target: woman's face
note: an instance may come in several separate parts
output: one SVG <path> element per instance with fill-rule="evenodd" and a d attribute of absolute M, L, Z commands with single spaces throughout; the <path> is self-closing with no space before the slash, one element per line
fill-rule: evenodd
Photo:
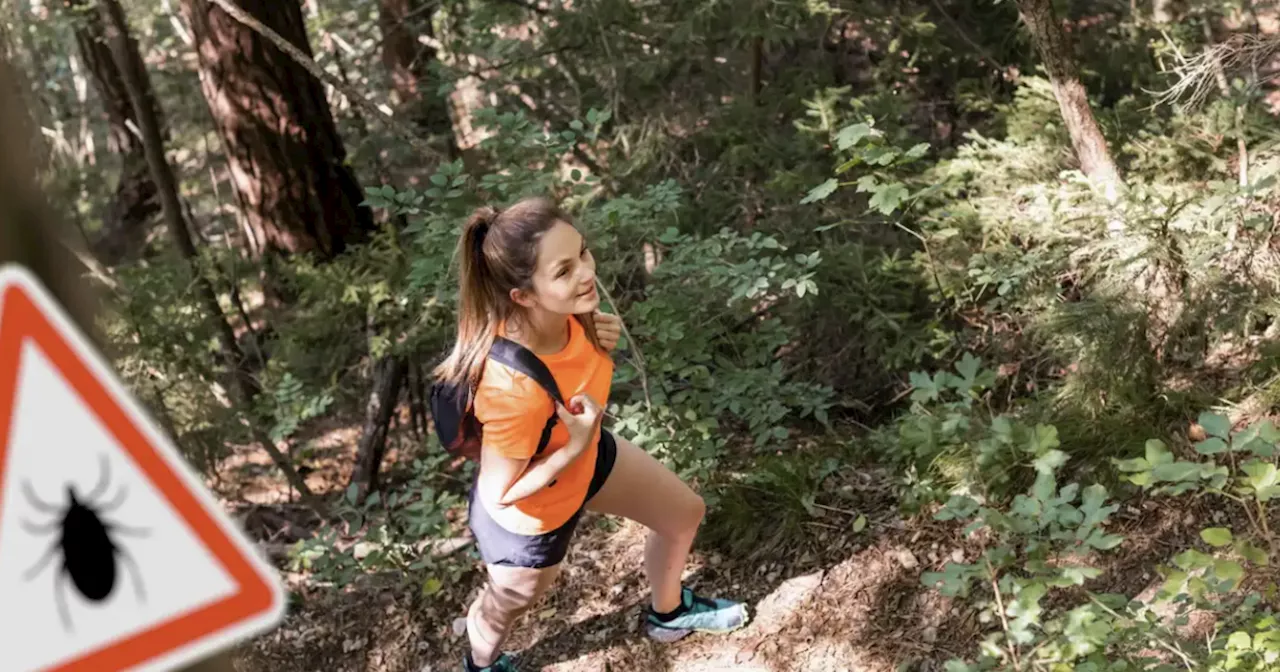
<path fill-rule="evenodd" d="M 528 308 L 537 307 L 557 314 L 572 315 L 591 313 L 599 307 L 599 300 L 595 283 L 595 261 L 586 244 L 584 237 L 572 226 L 564 222 L 557 222 L 541 236 L 537 252 L 537 267 L 532 279 L 533 292 L 513 290 L 512 297 L 520 304 Z"/>

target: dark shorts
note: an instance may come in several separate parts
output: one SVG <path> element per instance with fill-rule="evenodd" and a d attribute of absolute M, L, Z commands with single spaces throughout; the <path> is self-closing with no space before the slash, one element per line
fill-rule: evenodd
<path fill-rule="evenodd" d="M 469 501 L 469 525 L 475 537 L 480 554 L 486 564 L 532 568 L 544 568 L 558 565 L 565 557 L 576 526 L 587 501 L 591 500 L 603 486 L 613 468 L 617 454 L 617 446 L 614 438 L 608 431 L 602 430 L 598 448 L 594 472 L 582 507 L 566 522 L 557 529 L 538 535 L 523 535 L 509 531 L 493 519 L 477 496 L 474 483 L 471 489 Z"/>

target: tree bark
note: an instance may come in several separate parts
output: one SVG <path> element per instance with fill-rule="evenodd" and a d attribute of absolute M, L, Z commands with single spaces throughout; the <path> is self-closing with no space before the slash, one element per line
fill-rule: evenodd
<path fill-rule="evenodd" d="M 181 0 L 195 40 L 204 90 L 227 152 L 232 181 L 247 224 L 251 252 L 257 257 L 312 253 L 323 259 L 333 258 L 375 229 L 371 211 L 360 205 L 364 195 L 351 168 L 346 165 L 346 153 L 320 82 L 292 57 L 210 0 Z M 267 0 L 236 0 L 234 6 L 276 33 L 310 59 L 311 53 L 299 3 Z"/>
<path fill-rule="evenodd" d="M 396 407 L 407 373 L 406 363 L 400 356 L 387 355 L 379 359 L 375 367 L 374 382 L 366 410 L 366 418 L 350 483 L 357 485 L 360 501 L 378 488 L 378 477 L 385 450 L 389 424 Z"/>
<path fill-rule="evenodd" d="M 1120 176 L 1089 103 L 1086 89 L 1080 79 L 1071 44 L 1054 11 L 1051 0 L 1016 0 L 1021 16 L 1031 33 L 1032 39 L 1047 69 L 1076 156 L 1084 173 L 1104 190 L 1109 199 L 1114 199 L 1122 185 Z"/>
<path fill-rule="evenodd" d="M 436 3 L 430 0 L 379 0 L 379 26 L 382 36 L 382 61 L 390 78 L 396 106 L 407 114 L 421 131 L 431 134 L 444 134 L 451 137 L 451 125 L 444 99 L 438 92 L 438 84 L 431 75 L 430 65 L 437 59 L 437 51 L 431 44 L 436 41 L 432 24 Z"/>
<path fill-rule="evenodd" d="M 108 149 L 120 157 L 122 164 L 113 202 L 104 214 L 102 234 L 93 243 L 94 255 L 105 264 L 112 265 L 138 256 L 145 244 L 147 222 L 161 210 L 156 187 L 150 175 L 141 141 L 128 126 L 137 124 L 121 74 L 106 42 L 102 18 L 88 0 L 64 0 L 64 5 L 72 15 L 75 38 L 79 52 L 103 106 L 108 126 Z M 154 100 L 148 77 L 142 83 L 146 100 Z M 136 54 L 138 50 L 136 40 L 129 37 L 127 48 Z M 163 116 L 156 112 L 157 120 Z"/>

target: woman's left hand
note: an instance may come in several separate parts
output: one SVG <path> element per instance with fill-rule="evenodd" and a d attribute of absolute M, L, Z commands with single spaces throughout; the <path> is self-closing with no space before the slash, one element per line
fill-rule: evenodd
<path fill-rule="evenodd" d="M 607 350 L 612 351 L 617 345 L 620 339 L 622 331 L 622 325 L 621 320 L 618 316 L 597 311 L 592 315 L 596 331 L 597 341 Z"/>

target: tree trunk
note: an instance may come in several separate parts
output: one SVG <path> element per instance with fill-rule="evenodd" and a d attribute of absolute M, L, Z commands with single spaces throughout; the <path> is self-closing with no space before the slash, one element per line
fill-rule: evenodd
<path fill-rule="evenodd" d="M 432 22 L 436 3 L 425 0 L 379 0 L 379 26 L 382 36 L 382 62 L 390 77 L 396 105 L 408 115 L 419 129 L 430 134 L 445 134 L 451 136 L 451 125 L 444 99 L 438 92 L 438 84 L 431 75 L 430 67 L 437 57 L 437 50 L 431 45 L 435 40 Z M 426 45 L 421 38 L 426 38 Z"/>
<path fill-rule="evenodd" d="M 137 123 L 121 74 L 105 40 L 102 17 L 88 0 L 64 0 L 65 7 L 73 14 L 74 33 L 79 52 L 103 106 L 109 129 L 108 146 L 122 161 L 115 199 L 103 217 L 103 232 L 93 244 L 95 256 L 105 264 L 112 265 L 139 255 L 145 243 L 147 222 L 161 210 L 156 187 L 150 175 L 141 141 L 128 125 Z M 143 78 L 144 98 L 153 100 L 149 78 Z M 135 39 L 129 38 L 127 47 L 136 54 L 139 50 Z"/>
<path fill-rule="evenodd" d="M 248 371 L 247 361 L 221 308 L 212 284 L 198 267 L 198 255 L 188 229 L 174 174 L 166 158 L 155 102 L 145 97 L 150 87 L 144 84 L 147 74 L 137 49 L 130 49 L 130 39 L 125 17 L 118 0 L 98 0 L 110 45 L 135 113 L 147 162 L 157 188 L 166 225 L 181 255 L 190 265 L 197 296 L 209 318 L 214 322 L 228 370 L 233 377 L 240 402 L 248 407 L 261 391 L 256 381 Z M 268 438 L 263 446 L 292 485 L 298 490 L 305 501 L 318 511 L 323 510 L 293 465 Z M 264 431 L 251 427 L 259 441 L 263 440 Z"/>
<path fill-rule="evenodd" d="M 56 220 L 35 185 L 35 167 L 39 165 L 40 150 L 32 147 L 30 140 L 34 125 L 21 104 L 24 99 L 14 81 L 18 78 L 4 61 L 0 63 L 0 104 L 0 263 L 15 262 L 24 266 L 37 276 L 85 333 L 92 338 L 95 302 L 86 294 L 85 283 L 77 276 L 74 258 L 64 243 L 66 232 L 61 223 Z M 185 668 L 185 672 L 235 672 L 229 652 L 222 652 Z"/>
<path fill-rule="evenodd" d="M 209 0 L 182 0 L 182 8 L 191 26 L 199 58 L 203 88 L 227 152 L 232 181 L 246 220 L 251 251 L 258 257 L 311 253 L 328 260 L 343 252 L 348 244 L 362 240 L 375 227 L 370 209 L 359 206 L 364 197 L 353 171 L 346 164 L 346 153 L 320 82 L 295 60 Z M 299 2 L 260 0 L 237 0 L 235 5 L 311 57 Z"/>
<path fill-rule="evenodd" d="M 377 489 L 379 472 L 384 455 L 389 423 L 394 412 L 406 377 L 407 367 L 404 359 L 391 355 L 380 358 L 375 366 L 374 382 L 366 410 L 366 421 L 363 428 L 355 465 L 350 483 L 357 485 L 360 501 Z"/>
<path fill-rule="evenodd" d="M 1070 136 L 1076 156 L 1084 173 L 1104 190 L 1109 199 L 1114 199 L 1122 185 L 1119 173 L 1111 156 L 1105 139 L 1089 105 L 1087 92 L 1079 77 L 1071 45 L 1053 10 L 1052 0 L 1017 0 L 1020 15 L 1030 30 L 1032 38 L 1049 74 L 1065 125 Z"/>

